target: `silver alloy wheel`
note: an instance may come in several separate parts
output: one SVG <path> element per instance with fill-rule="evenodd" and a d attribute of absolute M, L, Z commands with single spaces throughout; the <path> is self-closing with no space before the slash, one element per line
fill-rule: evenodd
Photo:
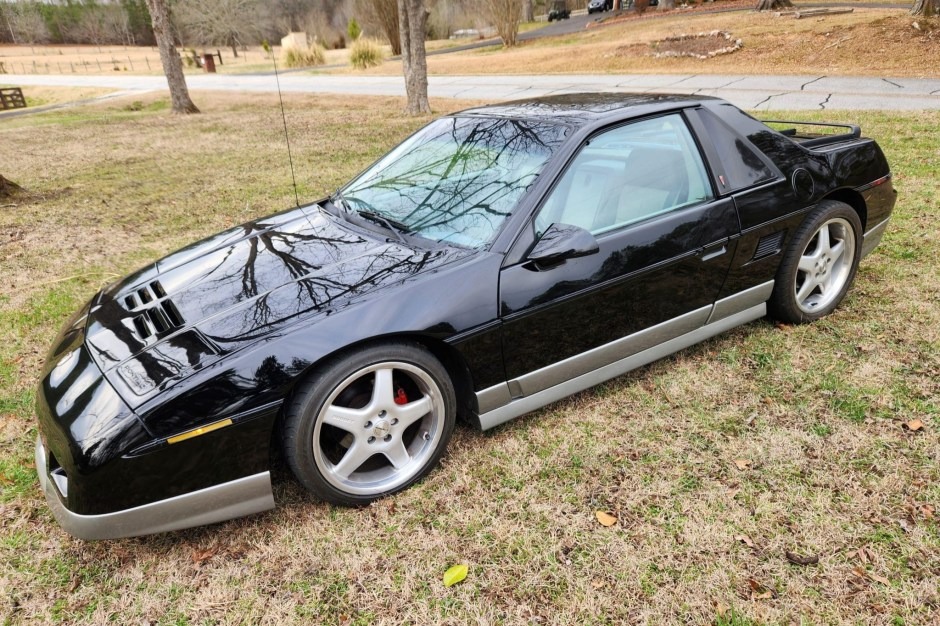
<path fill-rule="evenodd" d="M 396 489 L 407 483 L 426 466 L 442 442 L 445 406 L 441 391 L 431 375 L 422 368 L 403 362 L 382 362 L 362 368 L 346 378 L 334 389 L 318 413 L 312 437 L 313 456 L 319 472 L 330 485 L 343 492 L 360 495 L 379 495 Z M 396 403 L 396 396 L 404 392 L 404 386 L 417 391 L 421 397 L 408 397 L 403 405 Z"/>
<path fill-rule="evenodd" d="M 846 219 L 839 217 L 824 222 L 816 231 L 800 257 L 794 283 L 795 301 L 799 309 L 808 314 L 812 314 L 826 307 L 839 298 L 845 285 L 852 277 L 856 243 L 855 231 Z"/>

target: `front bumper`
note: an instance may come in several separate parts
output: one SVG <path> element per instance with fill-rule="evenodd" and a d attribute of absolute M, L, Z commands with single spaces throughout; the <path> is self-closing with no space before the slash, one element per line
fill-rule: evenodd
<path fill-rule="evenodd" d="M 67 532 L 78 538 L 88 540 L 110 539 L 145 535 L 170 531 L 219 522 L 272 509 L 275 505 L 271 488 L 270 475 L 267 471 L 188 493 L 116 512 L 94 515 L 77 514 L 66 507 L 55 481 L 48 471 L 46 452 L 41 440 L 37 438 L 35 460 L 40 483 L 54 517 Z"/>

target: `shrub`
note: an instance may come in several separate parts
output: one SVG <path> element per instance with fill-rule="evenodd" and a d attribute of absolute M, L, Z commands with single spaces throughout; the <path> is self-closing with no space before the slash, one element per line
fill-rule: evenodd
<path fill-rule="evenodd" d="M 355 18 L 351 18 L 347 26 L 347 33 L 350 40 L 354 42 L 359 39 L 362 31 L 360 26 Z"/>
<path fill-rule="evenodd" d="M 306 49 L 296 48 L 289 48 L 284 51 L 283 56 L 283 61 L 286 67 L 292 68 L 307 67 L 325 64 L 325 50 L 318 44 L 313 44 Z"/>
<path fill-rule="evenodd" d="M 379 65 L 384 61 L 384 53 L 381 46 L 377 41 L 370 39 L 358 39 L 352 45 L 350 49 L 350 63 L 357 69 L 365 69 Z"/>

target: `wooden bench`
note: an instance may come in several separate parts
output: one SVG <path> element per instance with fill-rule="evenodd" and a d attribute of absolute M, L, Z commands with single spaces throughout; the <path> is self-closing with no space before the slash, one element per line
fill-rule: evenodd
<path fill-rule="evenodd" d="M 0 88 L 0 104 L 2 104 L 2 109 L 24 108 L 27 106 L 21 88 L 16 87 L 14 88 Z"/>

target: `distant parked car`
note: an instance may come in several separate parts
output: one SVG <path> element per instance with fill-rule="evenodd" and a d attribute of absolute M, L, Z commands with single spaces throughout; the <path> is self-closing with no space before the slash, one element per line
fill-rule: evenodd
<path fill-rule="evenodd" d="M 548 21 L 550 22 L 556 20 L 569 19 L 571 12 L 567 5 L 566 0 L 554 0 L 552 7 L 548 14 Z"/>
<path fill-rule="evenodd" d="M 588 14 L 592 14 L 596 12 L 604 12 L 608 10 L 612 7 L 612 0 L 590 0 L 588 7 Z"/>

